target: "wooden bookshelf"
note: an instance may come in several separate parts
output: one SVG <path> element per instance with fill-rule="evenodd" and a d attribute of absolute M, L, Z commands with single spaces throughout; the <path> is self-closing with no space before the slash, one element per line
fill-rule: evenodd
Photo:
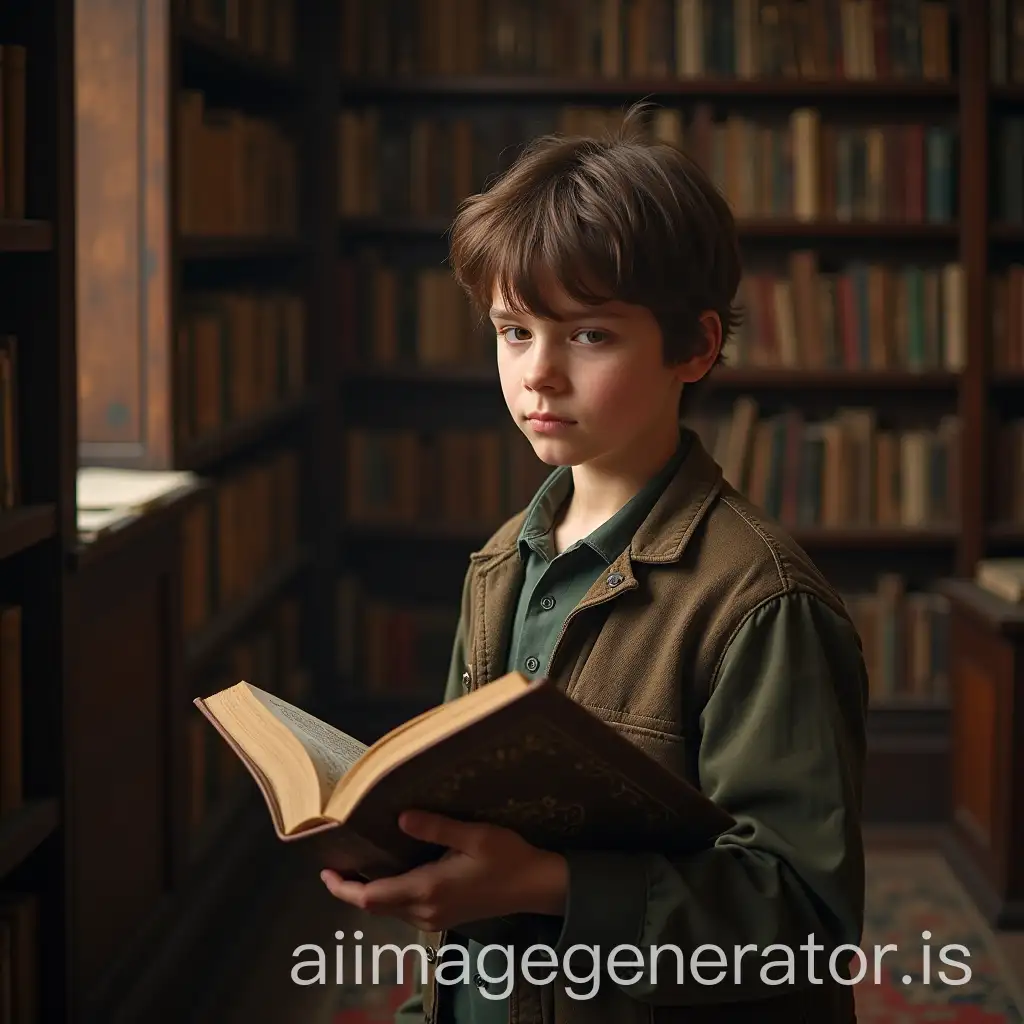
<path fill-rule="evenodd" d="M 78 51 L 78 292 L 91 298 L 78 317 L 78 465 L 148 470 L 190 470 L 199 483 L 178 501 L 97 542 L 68 547 L 77 656 L 70 742 L 80 753 L 78 805 L 107 820 L 137 820 L 138 833 L 103 862 L 99 847 L 108 840 L 83 810 L 75 832 L 77 955 L 70 967 L 73 1019 L 108 1024 L 185 1020 L 197 994 L 179 980 L 191 976 L 198 990 L 213 982 L 226 946 L 223 933 L 281 855 L 256 787 L 225 758 L 223 744 L 204 721 L 198 729 L 192 700 L 243 678 L 315 709 L 324 674 L 318 660 L 319 579 L 334 562 L 335 524 L 323 465 L 330 459 L 338 393 L 330 368 L 328 310 L 337 233 L 329 220 L 329 249 L 317 239 L 328 203 L 317 180 L 323 134 L 317 125 L 321 16 L 330 10 L 328 0 L 247 0 L 239 24 L 220 6 L 181 0 L 154 8 L 75 0 Z M 44 508 L 19 530 L 0 516 L 0 545 L 34 543 L 47 522 Z M 88 98 L 110 90 L 136 103 L 136 117 L 111 120 Z M 103 871 L 122 873 L 123 883 L 102 916 Z M 108 178 L 129 153 L 134 164 L 115 199 Z M 124 256 L 117 266 L 94 255 L 109 243 Z M 115 774 L 132 771 L 132 786 L 115 786 Z M 118 665 L 107 665 L 106 652 L 118 650 Z"/>
<path fill-rule="evenodd" d="M 8 911 L 2 918 L 12 929 L 12 947 L 24 940 L 27 957 L 15 973 L 10 959 L 0 969 L 11 982 L 15 1007 L 39 1020 L 67 1020 L 71 953 L 68 821 L 73 760 L 65 746 L 64 710 L 68 670 L 73 658 L 65 615 L 69 572 L 64 553 L 73 542 L 75 518 L 75 258 L 73 109 L 72 10 L 71 0 L 41 0 L 37 3 L 5 5 L 0 14 L 4 108 L 0 137 L 0 356 L 3 366 L 0 429 L 4 439 L 0 491 L 0 827 L 0 889 L 5 897 L 16 897 L 29 914 L 20 925 Z"/>
<path fill-rule="evenodd" d="M 795 408 L 812 421 L 849 406 L 870 411 L 894 430 L 933 429 L 955 416 L 960 438 L 947 450 L 960 452 L 955 488 L 956 520 L 910 526 L 878 525 L 792 528 L 839 586 L 873 572 L 905 574 L 911 591 L 926 591 L 950 573 L 968 573 L 984 553 L 1024 545 L 1024 526 L 990 521 L 992 421 L 1010 414 L 1024 371 L 992 368 L 988 295 L 990 264 L 1013 259 L 1024 228 L 991 212 L 991 120 L 1021 97 L 1020 85 L 992 85 L 988 75 L 988 3 L 972 4 L 968 16 L 955 0 L 948 5 L 948 62 L 933 50 L 915 72 L 887 75 L 881 64 L 857 77 L 840 70 L 853 51 L 845 50 L 815 75 L 742 73 L 705 66 L 629 75 L 629 27 L 613 64 L 566 75 L 530 61 L 535 51 L 511 45 L 497 56 L 485 38 L 451 51 L 426 39 L 417 59 L 403 33 L 390 50 L 342 38 L 338 92 L 340 112 L 358 118 L 379 114 L 373 130 L 382 133 L 403 106 L 414 117 L 449 124 L 493 115 L 496 122 L 533 126 L 568 109 L 609 111 L 644 98 L 683 113 L 684 132 L 703 104 L 716 124 L 733 115 L 753 123 L 779 124 L 800 108 L 818 111 L 822 127 L 920 126 L 949 129 L 956 175 L 949 180 L 952 202 L 929 211 L 927 195 L 914 215 L 835 216 L 822 206 L 817 217 L 752 216 L 737 203 L 737 221 L 748 272 L 785 264 L 789 252 L 815 252 L 821 274 L 838 274 L 857 264 L 954 272 L 936 287 L 960 289 L 959 326 L 941 326 L 940 354 L 913 365 L 862 365 L 734 360 L 714 372 L 701 406 L 726 411 L 740 398 L 753 398 L 767 418 Z M 383 185 L 384 171 L 367 156 L 352 126 L 340 132 L 338 250 L 346 272 L 343 312 L 341 386 L 346 428 L 378 428 L 386 426 L 477 429 L 507 419 L 491 354 L 482 339 L 473 357 L 418 363 L 408 338 L 381 342 L 389 356 L 375 360 L 371 280 L 359 260 L 374 252 L 381 265 L 407 273 L 416 253 L 436 268 L 444 257 L 453 207 L 412 213 L 398 202 L 405 179 Z M 949 705 L 945 695 L 911 700 L 896 694 L 871 710 L 872 763 L 866 804 L 871 817 L 942 819 L 948 811 Z M 422 548 L 424 563 L 435 568 L 443 552 L 458 565 L 491 531 L 419 518 L 416 522 L 342 524 L 342 566 L 369 564 L 366 549 L 384 554 L 398 546 L 407 558 Z M 358 189 L 340 184 L 358 166 L 386 201 L 360 200 Z M 527 138 L 503 134 L 502 166 Z M 580 58 L 571 47 L 556 47 L 563 68 Z M 387 52 L 404 55 L 400 70 L 387 65 Z M 429 53 L 448 68 L 414 63 Z M 502 59 L 510 63 L 507 72 L 493 73 Z"/>

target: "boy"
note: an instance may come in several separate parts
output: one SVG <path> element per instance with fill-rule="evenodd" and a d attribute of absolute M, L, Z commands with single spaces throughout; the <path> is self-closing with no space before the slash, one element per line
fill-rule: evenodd
<path fill-rule="evenodd" d="M 508 830 L 417 814 L 402 817 L 402 828 L 450 848 L 440 862 L 366 885 L 323 873 L 331 893 L 369 912 L 395 916 L 427 933 L 428 984 L 399 1011 L 399 1020 L 552 1024 L 649 1021 L 847 1024 L 856 1019 L 844 945 L 860 943 L 863 906 L 863 861 L 859 818 L 867 680 L 859 639 L 838 596 L 795 543 L 731 487 L 695 435 L 681 424 L 682 401 L 715 365 L 738 316 L 733 305 L 741 273 L 735 227 L 728 207 L 697 166 L 674 148 L 645 142 L 635 107 L 615 139 L 539 139 L 491 189 L 464 202 L 454 225 L 450 254 L 459 283 L 495 324 L 500 382 L 509 411 L 542 460 L 555 468 L 529 504 L 470 558 L 445 700 L 513 671 L 548 677 L 663 764 L 694 781 L 737 820 L 712 848 L 687 858 L 596 851 L 562 854 L 535 849 Z M 487 942 L 510 946 L 512 954 L 477 959 Z M 529 946 L 549 947 L 529 957 L 529 978 L 519 969 Z M 619 944 L 632 946 L 607 970 L 608 954 Z M 651 945 L 669 946 L 652 974 Z M 450 965 L 437 952 L 468 949 Z"/>

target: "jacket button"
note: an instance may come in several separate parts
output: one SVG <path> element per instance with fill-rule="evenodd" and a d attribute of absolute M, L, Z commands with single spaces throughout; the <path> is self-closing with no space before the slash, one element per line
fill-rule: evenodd
<path fill-rule="evenodd" d="M 479 973 L 475 974 L 473 979 L 474 983 L 478 988 L 482 988 L 486 987 L 486 983 L 482 977 Z"/>
<path fill-rule="evenodd" d="M 425 952 L 426 958 L 429 963 L 435 963 L 437 956 L 436 951 L 434 947 L 428 944 L 425 948 Z"/>
<path fill-rule="evenodd" d="M 615 587 L 621 584 L 624 578 L 622 574 L 615 572 L 607 576 L 607 585 L 610 587 Z"/>
<path fill-rule="evenodd" d="M 470 687 L 471 679 L 469 671 L 464 671 L 461 679 L 463 691 L 468 691 Z"/>

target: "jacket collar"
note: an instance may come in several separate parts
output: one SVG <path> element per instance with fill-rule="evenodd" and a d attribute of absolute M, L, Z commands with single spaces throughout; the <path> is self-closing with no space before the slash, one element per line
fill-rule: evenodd
<path fill-rule="evenodd" d="M 628 560 L 649 563 L 667 563 L 677 561 L 682 555 L 688 542 L 722 488 L 722 471 L 693 431 L 684 427 L 683 431 L 690 435 L 687 454 L 650 512 L 635 533 L 627 551 L 616 562 Z M 517 541 L 528 510 L 523 510 L 503 525 L 483 547 L 470 556 L 474 563 L 488 563 L 517 553 Z"/>

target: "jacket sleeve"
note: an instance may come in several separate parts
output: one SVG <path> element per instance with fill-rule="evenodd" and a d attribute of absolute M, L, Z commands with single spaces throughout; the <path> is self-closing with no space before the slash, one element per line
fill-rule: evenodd
<path fill-rule="evenodd" d="M 736 824 L 708 850 L 673 861 L 661 854 L 572 853 L 568 856 L 569 882 L 566 908 L 555 950 L 561 960 L 573 944 L 598 945 L 601 965 L 616 944 L 636 946 L 644 959 L 642 969 L 635 953 L 619 959 L 617 984 L 633 998 L 661 1004 L 705 1003 L 751 996 L 777 995 L 787 953 L 775 944 L 783 944 L 793 955 L 795 985 L 807 978 L 807 939 L 824 945 L 813 966 L 818 979 L 828 970 L 828 954 L 836 945 L 861 942 L 864 876 L 860 815 L 868 680 L 858 636 L 851 624 L 810 594 L 786 592 L 752 611 L 730 641 L 702 712 L 698 763 L 702 790 L 734 816 Z M 651 971 L 651 945 L 678 947 L 683 965 L 672 948 L 658 955 L 656 977 Z M 693 953 L 707 943 L 717 948 L 697 955 L 696 971 L 706 983 L 694 980 Z M 755 946 L 740 960 L 737 980 L 736 947 Z"/>

